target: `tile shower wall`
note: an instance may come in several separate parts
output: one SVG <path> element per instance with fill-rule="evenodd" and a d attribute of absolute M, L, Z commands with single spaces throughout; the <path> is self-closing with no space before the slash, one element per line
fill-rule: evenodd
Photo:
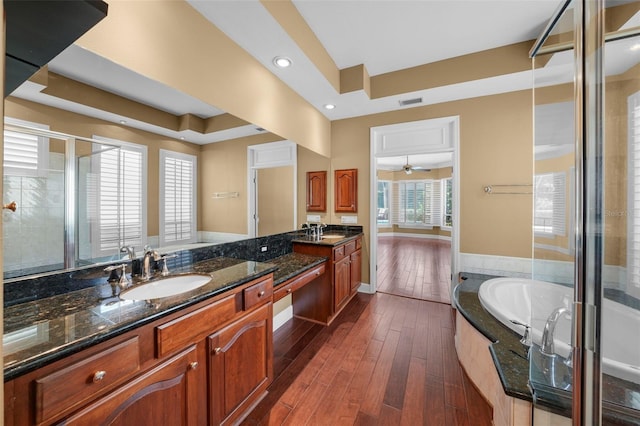
<path fill-rule="evenodd" d="M 3 210 L 4 252 L 4 270 L 8 272 L 18 270 L 30 269 L 47 265 L 63 264 L 64 257 L 64 154 L 50 153 L 49 164 L 50 168 L 45 176 L 36 177 L 4 175 L 3 204 L 13 201 L 17 203 L 17 211 Z"/>

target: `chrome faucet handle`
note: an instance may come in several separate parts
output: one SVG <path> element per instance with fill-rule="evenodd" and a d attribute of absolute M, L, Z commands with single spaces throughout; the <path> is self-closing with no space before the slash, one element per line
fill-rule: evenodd
<path fill-rule="evenodd" d="M 511 323 L 524 327 L 525 329 L 524 333 L 521 339 L 520 338 L 520 343 L 528 347 L 532 347 L 532 339 L 530 331 L 531 328 L 530 325 L 520 322 L 516 320 L 510 320 Z"/>
<path fill-rule="evenodd" d="M 120 252 L 123 253 L 127 253 L 130 260 L 132 260 L 136 259 L 135 249 L 134 246 L 123 246 L 120 248 Z"/>
<path fill-rule="evenodd" d="M 118 280 L 118 286 L 122 289 L 127 288 L 132 282 L 127 278 L 126 273 L 126 264 L 122 264 L 120 265 L 113 265 L 109 266 L 104 269 L 105 272 L 110 272 L 110 276 L 108 280 L 110 282 L 115 282 L 115 280 Z M 117 274 L 113 274 L 119 269 L 121 269 L 120 275 L 118 278 Z"/>
<path fill-rule="evenodd" d="M 158 259 L 163 261 L 163 266 L 161 274 L 162 276 L 166 276 L 170 274 L 170 272 L 167 265 L 167 260 L 169 259 L 178 257 L 178 255 L 177 254 L 173 254 L 171 255 L 165 255 L 163 256 Z"/>

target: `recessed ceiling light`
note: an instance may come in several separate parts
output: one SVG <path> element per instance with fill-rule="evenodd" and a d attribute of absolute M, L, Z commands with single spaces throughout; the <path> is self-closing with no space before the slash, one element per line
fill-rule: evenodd
<path fill-rule="evenodd" d="M 286 68 L 292 65 L 292 62 L 290 58 L 278 56 L 273 59 L 273 63 L 277 66 L 281 68 Z"/>
<path fill-rule="evenodd" d="M 119 120 L 119 123 L 122 124 L 126 124 L 126 121 L 124 120 Z"/>
<path fill-rule="evenodd" d="M 336 106 L 333 104 L 325 104 L 324 107 L 325 109 L 330 110 L 334 109 Z"/>

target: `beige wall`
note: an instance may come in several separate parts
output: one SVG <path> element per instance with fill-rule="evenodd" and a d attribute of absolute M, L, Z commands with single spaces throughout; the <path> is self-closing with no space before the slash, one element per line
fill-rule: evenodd
<path fill-rule="evenodd" d="M 217 28 L 185 1 L 165 1 L 154 1 L 152 8 L 144 1 L 115 1 L 109 2 L 109 15 L 78 40 L 76 44 L 131 70 L 192 96 L 247 121 L 269 130 L 323 155 L 330 156 L 330 123 L 328 119 Z"/>
<path fill-rule="evenodd" d="M 294 227 L 294 202 L 293 183 L 295 178 L 293 166 L 286 166 L 261 169 L 257 171 L 258 214 L 259 220 L 257 230 L 257 236 L 263 236 L 277 234 L 291 231 Z"/>
<path fill-rule="evenodd" d="M 200 170 L 201 183 L 199 196 L 202 215 L 201 231 L 243 234 L 248 234 L 248 227 L 247 216 L 248 212 L 247 159 L 247 147 L 253 145 L 282 140 L 279 136 L 272 134 L 263 134 L 254 136 L 246 137 L 201 146 L 201 156 L 202 166 Z M 214 192 L 239 192 L 239 198 L 213 198 Z"/>
<path fill-rule="evenodd" d="M 159 149 L 165 149 L 193 155 L 200 157 L 200 146 L 182 141 L 109 122 L 12 97 L 7 97 L 4 102 L 5 116 L 48 125 L 50 130 L 89 138 L 95 135 L 143 145 L 148 149 L 147 230 L 147 235 L 159 235 Z M 201 223 L 200 213 L 197 222 Z"/>
<path fill-rule="evenodd" d="M 530 258 L 532 249 L 532 196 L 489 196 L 482 191 L 486 184 L 531 184 L 533 168 L 532 145 L 532 100 L 530 90 L 426 106 L 332 122 L 332 169 L 358 168 L 358 223 L 365 227 L 365 240 L 368 244 L 370 227 L 369 218 L 370 192 L 369 175 L 370 127 L 449 116 L 460 115 L 460 252 L 467 253 Z M 368 248 L 363 257 L 363 282 L 369 282 Z M 339 223 L 339 216 L 331 212 L 332 223 Z"/>

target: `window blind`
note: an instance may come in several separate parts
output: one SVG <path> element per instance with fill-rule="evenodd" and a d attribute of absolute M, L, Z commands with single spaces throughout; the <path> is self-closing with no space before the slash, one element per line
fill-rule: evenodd
<path fill-rule="evenodd" d="M 393 199 L 391 219 L 393 224 L 408 226 L 441 226 L 442 222 L 442 194 L 440 180 L 422 180 L 420 181 L 401 181 L 393 183 L 392 199 Z"/>
<path fill-rule="evenodd" d="M 161 221 L 161 228 L 160 241 L 161 245 L 182 242 L 197 242 L 196 216 L 196 173 L 197 157 L 165 150 L 160 151 L 160 165 L 161 181 L 163 185 L 160 209 Z"/>
<path fill-rule="evenodd" d="M 4 161 L 3 165 L 5 174 L 17 176 L 45 176 L 47 172 L 48 164 L 49 141 L 47 137 L 9 130 L 4 130 Z M 47 129 L 47 126 L 27 122 L 6 120 L 8 124 L 19 124 L 39 128 Z"/>
<path fill-rule="evenodd" d="M 140 249 L 146 244 L 146 147 L 110 141 L 119 145 L 115 147 L 110 145 L 95 145 L 92 164 L 93 172 L 86 177 L 91 179 L 86 187 L 95 189 L 95 201 L 91 201 L 91 195 L 87 203 L 87 216 L 97 218 L 94 224 L 95 238 L 93 237 L 94 257 L 117 254 L 122 246 L 133 246 Z"/>

